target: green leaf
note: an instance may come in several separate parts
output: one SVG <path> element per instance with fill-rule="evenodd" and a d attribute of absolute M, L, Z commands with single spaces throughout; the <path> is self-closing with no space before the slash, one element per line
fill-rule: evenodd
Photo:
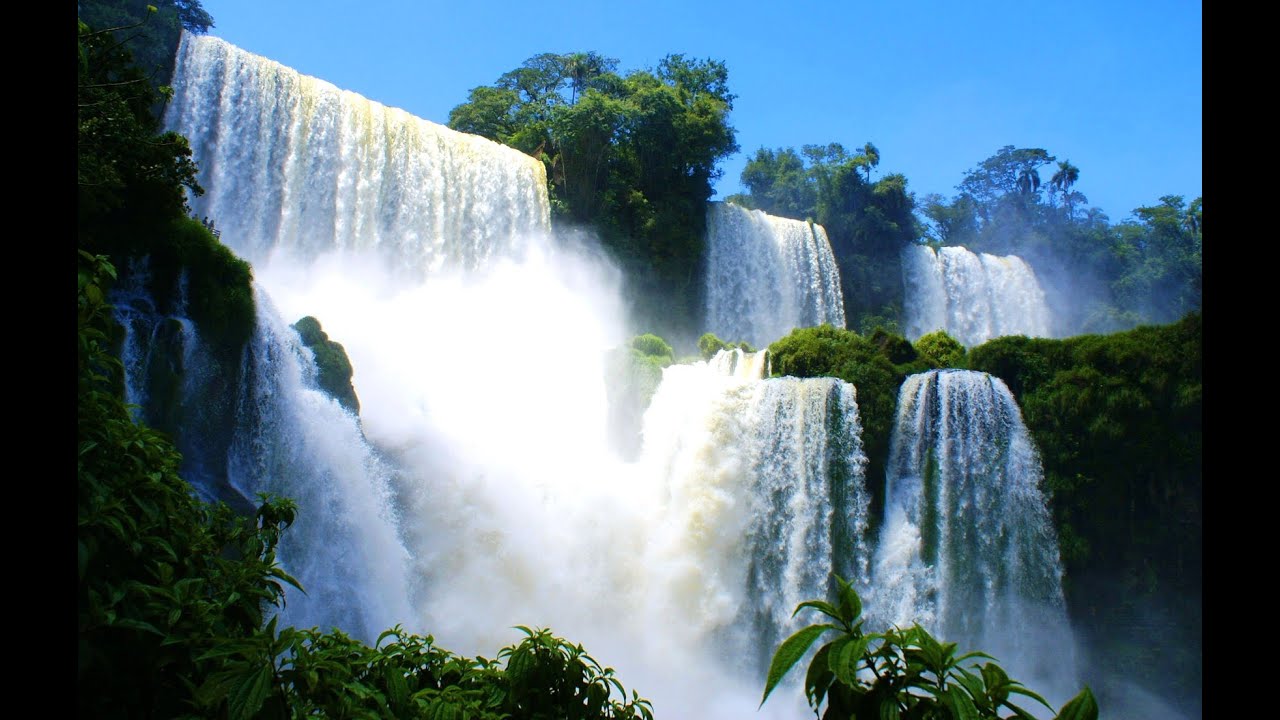
<path fill-rule="evenodd" d="M 273 676 L 273 667 L 268 664 L 246 675 L 231 694 L 228 700 L 228 709 L 231 720 L 248 720 L 254 716 L 260 708 L 270 689 Z"/>
<path fill-rule="evenodd" d="M 806 607 L 812 607 L 827 615 L 838 622 L 841 618 L 839 612 L 834 606 L 827 602 L 819 600 L 812 600 L 800 603 L 796 608 L 792 615 L 793 619 L 797 613 L 802 609 Z"/>
<path fill-rule="evenodd" d="M 833 648 L 830 660 L 830 668 L 842 683 L 851 687 L 856 687 L 857 683 L 856 673 L 858 664 L 871 638 L 866 636 L 856 638 L 848 637 L 841 640 L 848 640 L 838 648 Z"/>
<path fill-rule="evenodd" d="M 944 695 L 945 702 L 951 709 L 956 720 L 980 720 L 980 716 L 972 700 L 962 687 L 952 685 L 947 690 Z"/>
<path fill-rule="evenodd" d="M 805 683 L 805 691 L 811 706 L 816 708 L 820 705 L 834 677 L 829 665 L 829 659 L 830 653 L 835 643 L 829 643 L 824 645 L 818 650 L 810 664 L 806 674 Z"/>
<path fill-rule="evenodd" d="M 760 705 L 762 707 L 771 692 L 797 661 L 802 657 L 812 644 L 816 640 L 829 629 L 833 629 L 831 625 L 813 625 L 799 630 L 783 642 L 773 656 L 767 676 L 766 685 Z"/>
<path fill-rule="evenodd" d="M 1087 686 L 1059 710 L 1055 720 L 1098 720 L 1099 708 L 1091 691 Z"/>
<path fill-rule="evenodd" d="M 110 623 L 113 627 L 122 628 L 127 628 L 152 633 L 165 638 L 165 633 L 164 633 L 149 623 L 139 620 L 127 618 L 123 618 Z"/>
<path fill-rule="evenodd" d="M 1024 709 L 1010 702 L 1006 701 L 1003 704 L 1011 709 L 1016 713 L 1018 720 L 1038 720 L 1036 717 Z"/>
<path fill-rule="evenodd" d="M 839 590 L 839 598 L 841 619 L 851 625 L 862 615 L 862 603 L 853 586 L 837 575 L 836 577 Z"/>
<path fill-rule="evenodd" d="M 880 720 L 899 720 L 900 716 L 900 710 L 896 696 L 892 695 L 887 695 L 881 699 L 879 707 L 879 716 Z"/>
<path fill-rule="evenodd" d="M 1019 685 L 1014 685 L 1008 688 L 1010 692 L 1020 694 L 1036 700 L 1052 711 L 1052 706 L 1040 695 L 1026 688 Z"/>
<path fill-rule="evenodd" d="M 997 659 L 983 652 L 976 651 L 966 653 L 955 659 L 955 664 L 971 658 L 981 658 L 989 660 L 995 660 Z"/>

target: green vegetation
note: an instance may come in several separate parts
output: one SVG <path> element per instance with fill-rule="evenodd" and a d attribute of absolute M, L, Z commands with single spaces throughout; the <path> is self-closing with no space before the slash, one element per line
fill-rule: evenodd
<path fill-rule="evenodd" d="M 215 391 L 239 386 L 239 354 L 255 327 L 251 268 L 221 244 L 211 222 L 190 218 L 184 194 L 200 192 L 186 139 L 160 130 L 157 119 L 179 26 L 199 32 L 213 25 L 197 0 L 118 1 L 78 2 L 77 143 L 78 349 L 77 377 L 78 710 L 95 716 L 599 718 L 649 718 L 651 707 L 582 650 L 544 630 L 520 629 L 526 636 L 491 659 L 456 657 L 426 637 L 391 629 L 371 647 L 339 633 L 279 627 L 271 615 L 292 580 L 276 565 L 276 547 L 295 515 L 291 501 L 263 496 L 248 515 L 196 500 L 178 470 L 180 364 L 157 364 L 147 381 L 158 404 L 157 430 L 134 422 L 121 396 L 122 376 L 106 294 L 130 260 L 149 258 L 151 292 L 162 314 L 176 314 L 180 300 L 219 364 Z M 795 331 L 770 346 L 775 375 L 840 377 L 858 387 L 874 519 L 883 514 L 885 465 L 899 387 L 907 375 L 932 368 L 965 366 L 1003 378 L 1014 392 L 1041 453 L 1063 555 L 1070 613 L 1128 678 L 1153 682 L 1172 657 L 1171 686 L 1200 682 L 1202 319 L 1195 313 L 1172 325 L 1060 340 L 1000 338 L 968 351 L 940 331 L 910 343 L 896 332 L 902 301 L 900 251 L 922 233 L 929 242 L 965 243 L 975 250 L 1055 258 L 1103 288 L 1071 321 L 1085 328 L 1112 329 L 1145 318 L 1170 320 L 1201 305 L 1202 202 L 1169 195 L 1114 226 L 1075 189 L 1081 171 L 1064 160 L 1046 185 L 1039 173 L 1057 159 L 1040 149 L 1003 148 L 967 175 L 954 201 L 926 197 L 919 226 L 905 178 L 892 174 L 871 182 L 880 154 L 869 142 L 852 155 L 836 144 L 757 153 L 744 172 L 744 205 L 825 225 L 840 264 L 851 331 L 826 326 Z M 623 267 L 642 316 L 671 337 L 695 336 L 705 211 L 718 161 L 736 150 L 724 63 L 668 56 L 655 69 L 616 74 L 617 61 L 591 53 L 536 56 L 454 109 L 450 125 L 506 142 L 546 162 L 556 223 L 592 224 Z M 818 650 L 805 685 L 810 704 L 833 717 L 993 717 L 1020 688 L 992 663 L 965 669 L 954 648 L 918 628 L 863 635 L 857 595 L 841 580 L 839 605 L 808 601 L 838 624 L 811 626 L 781 645 L 764 696 L 827 629 L 840 636 Z M 662 337 L 642 334 L 609 355 L 611 424 L 635 453 L 641 416 L 676 353 Z M 321 385 L 356 411 L 350 362 L 311 317 L 296 327 L 316 353 Z M 1059 716 L 1094 717 L 1097 709 L 1086 689 Z M 162 325 L 156 350 L 176 359 L 175 324 Z M 707 332 L 697 343 L 703 358 L 733 346 Z"/>
<path fill-rule="evenodd" d="M 735 132 L 727 120 L 735 99 L 728 89 L 725 63 L 669 54 L 654 69 L 617 74 L 618 60 L 592 53 L 538 54 L 490 85 L 472 89 L 467 102 L 450 111 L 449 127 L 505 143 L 542 160 L 547 167 L 554 224 L 591 226 L 625 271 L 639 321 L 670 337 L 694 337 L 701 304 L 698 268 L 703 254 L 707 201 L 714 191 L 710 183 L 720 175 L 716 163 L 737 151 Z"/>
<path fill-rule="evenodd" d="M 745 341 L 740 341 L 736 343 L 730 342 L 727 343 L 719 338 L 713 333 L 708 332 L 700 336 L 697 343 L 700 355 L 705 360 L 710 360 L 715 354 L 721 350 L 727 350 L 740 349 L 748 353 L 752 353 L 757 352 L 755 348 Z"/>
<path fill-rule="evenodd" d="M 114 35 L 134 57 L 137 66 L 155 86 L 165 86 L 171 82 L 175 56 L 183 29 L 201 35 L 214 26 L 213 18 L 202 8 L 200 0 L 79 0 L 78 5 L 78 18 L 91 27 L 104 30 L 116 28 Z"/>
<path fill-rule="evenodd" d="M 238 362 L 239 350 L 252 333 L 254 317 L 250 267 L 221 245 L 211 227 L 189 217 L 184 191 L 201 194 L 186 138 L 171 132 L 161 133 L 153 108 L 168 88 L 156 88 L 132 61 L 128 48 L 109 31 L 92 29 L 82 21 L 78 24 L 78 73 L 77 218 L 78 248 L 109 257 L 118 268 L 129 258 L 150 257 L 150 291 L 164 314 L 172 314 L 183 276 L 188 284 L 188 313 L 204 338 L 230 365 Z M 152 26 L 153 19 L 146 18 L 138 28 L 124 28 L 119 33 Z M 178 0 L 177 4 L 194 12 L 200 5 Z M 102 13 L 107 5 L 86 3 Z"/>
<path fill-rule="evenodd" d="M 1017 397 L 1026 423 L 1040 451 L 1066 571 L 1065 584 L 1071 616 L 1101 644 L 1125 674 L 1153 685 L 1191 686 L 1199 681 L 1203 547 L 1202 500 L 1202 318 L 1194 313 L 1175 324 L 1057 340 L 1010 337 L 995 339 L 969 351 L 968 366 L 1001 377 Z"/>
<path fill-rule="evenodd" d="M 862 631 L 862 602 L 849 583 L 837 576 L 837 603 L 814 599 L 800 603 L 793 614 L 808 607 L 824 614 L 830 621 L 802 628 L 780 644 L 771 660 L 761 705 L 818 638 L 833 630 L 838 635 L 815 652 L 805 677 L 804 693 L 816 716 L 826 702 L 823 720 L 882 720 L 887 718 L 955 720 L 1000 719 L 1003 707 L 1012 713 L 1002 717 L 1029 720 L 1035 717 L 1011 700 L 1015 694 L 1027 697 L 1053 710 L 1042 697 L 1009 677 L 990 655 L 978 651 L 956 656 L 957 643 L 939 642 L 918 624 L 904 630 L 895 627 L 881 633 Z M 1096 720 L 1100 711 L 1091 690 L 1086 687 L 1054 716 L 1060 720 Z M 985 663 L 972 662 L 965 668 L 964 660 L 988 659 Z"/>
<path fill-rule="evenodd" d="M 317 383 L 319 387 L 337 400 L 345 407 L 355 413 L 359 413 L 359 401 L 352 384 L 353 369 L 344 348 L 340 343 L 330 340 L 317 319 L 312 316 L 306 316 L 293 325 L 299 334 L 302 343 L 313 351 L 317 370 Z"/>
<path fill-rule="evenodd" d="M 896 331 L 903 305 L 901 249 L 919 237 L 918 223 L 914 217 L 914 197 L 907 189 L 906 177 L 892 173 L 872 183 L 871 172 L 880 162 L 879 151 L 869 142 L 852 154 L 837 142 L 826 145 L 805 145 L 799 154 L 792 148 L 774 150 L 760 149 L 744 169 L 740 180 L 749 192 L 727 198 L 731 202 L 782 217 L 818 222 L 826 229 L 839 269 L 848 327 L 869 334 L 878 325 Z"/>
<path fill-rule="evenodd" d="M 966 351 L 962 344 L 942 330 L 938 330 L 922 336 L 913 344 L 918 354 L 933 366 L 943 368 L 959 368 L 964 366 Z"/>

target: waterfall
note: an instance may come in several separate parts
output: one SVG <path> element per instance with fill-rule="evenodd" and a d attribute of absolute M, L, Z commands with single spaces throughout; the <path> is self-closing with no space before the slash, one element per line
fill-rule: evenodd
<path fill-rule="evenodd" d="M 380 104 L 239 49 L 216 37 L 182 34 L 165 126 L 188 137 L 205 194 L 189 200 L 195 215 L 213 217 L 226 243 L 256 266 L 275 250 L 305 261 L 329 251 L 375 251 L 394 270 L 415 278 L 442 267 L 475 268 L 519 246 L 524 232 L 550 227 L 544 165 L 530 156 L 480 137 L 461 133 Z"/>
<path fill-rule="evenodd" d="M 179 274 L 169 309 L 161 309 L 149 288 L 152 282 L 149 257 L 131 261 L 120 273 L 121 284 L 110 295 L 114 318 L 122 329 L 121 358 L 124 369 L 124 398 L 132 406 L 135 419 L 170 434 L 182 456 L 181 472 L 205 501 L 225 501 L 242 510 L 250 508 L 247 499 L 226 486 L 225 479 L 228 414 L 234 411 L 223 390 L 236 384 L 210 357 L 210 352 L 187 313 L 186 272 Z"/>
<path fill-rule="evenodd" d="M 777 217 L 729 203 L 710 202 L 707 221 L 706 328 L 730 343 L 742 340 L 763 346 L 789 333 L 793 328 L 814 326 L 825 323 L 842 328 L 846 323 L 838 269 L 824 228 L 817 224 Z"/>
<path fill-rule="evenodd" d="M 297 332 L 285 323 L 261 288 L 255 288 L 258 323 L 245 357 L 235 432 L 229 451 L 228 482 L 247 499 L 264 491 L 296 500 L 299 512 L 294 524 L 283 536 L 277 555 L 282 565 L 303 584 L 306 595 L 289 592 L 281 621 L 300 627 L 338 628 L 369 643 L 382 631 L 410 616 L 409 557 L 398 536 L 398 519 L 391 499 L 394 468 L 366 442 L 356 417 L 316 384 L 313 352 L 302 344 Z"/>
<path fill-rule="evenodd" d="M 710 647 L 718 653 L 716 664 L 729 663 L 744 678 L 761 678 L 775 647 L 810 618 L 791 616 L 798 602 L 827 595 L 833 568 L 847 577 L 866 577 L 870 554 L 865 542 L 868 502 L 859 413 L 854 386 L 834 378 L 763 378 L 768 353 L 721 350 L 711 361 L 668 367 L 645 417 L 640 476 L 655 484 L 659 497 L 646 562 L 653 569 L 647 590 L 653 598 L 647 618 L 651 628 L 680 617 L 679 638 L 705 653 Z"/>
<path fill-rule="evenodd" d="M 1011 676 L 1045 693 L 1059 704 L 1077 690 L 1072 634 L 1066 616 L 1058 544 L 1041 487 L 1042 471 L 1037 453 L 1012 394 L 1000 379 L 974 371 L 949 370 L 910 375 L 901 388 L 887 471 L 885 518 L 876 552 L 868 610 L 881 625 L 920 623 L 937 637 L 994 654 Z"/>
<path fill-rule="evenodd" d="M 166 126 L 189 137 L 205 195 L 190 200 L 195 213 L 212 218 L 226 244 L 254 265 L 257 327 L 241 361 L 236 391 L 221 394 L 207 384 L 184 391 L 194 402 L 232 402 L 233 427 L 222 454 L 222 483 L 246 498 L 265 490 L 297 499 L 299 520 L 284 536 L 279 560 L 309 591 L 287 593 L 286 623 L 337 627 L 365 639 L 398 622 L 462 655 L 488 654 L 521 638 L 512 625 L 542 626 L 583 645 L 655 704 L 659 716 L 730 718 L 756 713 L 764 664 L 778 642 L 808 618 L 790 618 L 798 602 L 828 595 L 831 570 L 864 582 L 892 564 L 869 551 L 861 424 L 854 386 L 834 378 L 769 378 L 768 354 L 733 350 L 707 361 L 667 367 L 642 422 L 643 444 L 634 463 L 618 458 L 607 438 L 606 353 L 634 333 L 625 320 L 621 275 L 597 253 L 552 239 L 543 165 L 519 152 L 412 117 L 210 38 L 183 36 Z M 718 336 L 764 344 L 801 325 L 845 325 L 838 274 L 823 228 L 715 203 L 708 212 L 708 316 Z M 286 322 L 312 314 L 349 353 L 360 417 L 316 388 L 310 354 Z M 884 603 L 912 591 L 920 608 L 972 630 L 954 610 L 973 599 L 926 584 L 885 591 Z M 901 570 L 968 578 L 980 574 L 958 559 L 929 567 L 920 548 Z M 756 718 L 794 717 L 806 711 L 799 691 L 771 700 Z M 1003 519 L 1024 535 L 1044 510 L 1028 500 L 1029 520 Z M 1024 432 L 1005 444 L 1010 458 L 1031 454 Z M 1011 601 L 992 611 L 1028 617 L 1030 604 Z M 126 352 L 138 368 L 145 343 L 139 339 Z M 1015 569 L 1011 578 L 1045 571 Z M 969 531 L 947 530 L 956 543 Z"/>
<path fill-rule="evenodd" d="M 996 337 L 1007 335 L 1050 336 L 1050 312 L 1042 289 L 1032 269 L 1019 257 L 976 254 L 962 247 L 945 247 L 935 250 L 926 246 L 910 246 L 904 249 L 903 267 L 906 292 L 906 335 L 911 340 L 941 328 L 969 348 Z"/>

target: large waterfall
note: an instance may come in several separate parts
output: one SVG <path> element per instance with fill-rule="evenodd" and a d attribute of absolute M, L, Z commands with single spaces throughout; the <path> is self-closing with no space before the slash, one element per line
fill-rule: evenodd
<path fill-rule="evenodd" d="M 768 354 L 725 351 L 708 361 L 669 366 L 642 420 L 643 442 L 637 461 L 619 459 L 607 437 L 606 351 L 628 338 L 619 272 L 593 252 L 551 238 L 543 165 L 520 153 L 387 108 L 209 37 L 183 37 L 167 125 L 189 137 L 206 194 L 191 204 L 220 228 L 223 242 L 254 264 L 258 324 L 230 393 L 206 378 L 198 334 L 177 305 L 164 317 L 137 291 L 120 295 L 131 398 L 153 411 L 176 407 L 182 423 L 202 408 L 230 403 L 231 428 L 218 444 L 194 447 L 210 497 L 272 491 L 298 499 L 299 516 L 281 548 L 280 560 L 309 590 L 289 595 L 285 622 L 340 628 L 368 640 L 396 622 L 461 654 L 488 654 L 521 638 L 514 625 L 544 626 L 583 645 L 655 704 L 660 717 L 779 718 L 807 715 L 800 691 L 776 695 L 757 712 L 765 663 L 778 642 L 810 617 L 790 617 L 797 603 L 828 594 L 831 570 L 855 579 L 882 622 L 921 620 L 948 639 L 983 641 L 1003 653 L 995 623 L 1031 623 L 1050 629 L 1061 619 L 1060 569 L 1038 488 L 1038 465 L 1012 400 L 998 380 L 961 372 L 912 377 L 904 387 L 889 480 L 889 513 L 876 556 L 869 547 L 862 433 L 855 387 L 837 379 L 770 378 Z M 764 344 L 801 325 L 845 325 L 838 275 L 823 228 L 716 203 L 709 211 L 708 328 L 727 339 Z M 358 418 L 316 387 L 311 354 L 287 323 L 312 314 L 349 352 L 361 410 Z M 154 371 L 154 358 L 179 356 L 179 365 Z M 1038 658 L 1032 648 L 1011 647 L 1012 656 Z"/>
<path fill-rule="evenodd" d="M 645 419 L 640 460 L 626 463 L 611 450 L 606 431 L 605 351 L 628 338 L 619 273 L 595 254 L 551 239 L 543 166 L 525 155 L 381 106 L 210 38 L 185 36 L 181 47 L 167 123 L 189 137 L 206 194 L 191 203 L 219 227 L 223 242 L 254 264 L 259 327 L 246 353 L 224 474 L 240 495 L 267 489 L 299 500 L 299 520 L 287 534 L 280 560 L 309 589 L 307 598 L 290 596 L 285 621 L 343 629 L 368 639 L 396 621 L 465 654 L 488 653 L 520 639 L 512 625 L 545 626 L 584 645 L 667 715 L 730 718 L 756 711 L 763 654 L 789 630 L 795 602 L 824 594 L 833 562 L 851 575 L 868 564 L 860 427 L 853 387 L 836 380 L 765 379 L 768 356 L 728 353 L 712 362 L 670 368 Z M 315 388 L 307 350 L 286 323 L 313 314 L 350 355 L 361 409 L 358 419 Z M 803 713 L 800 695 L 764 707 L 762 719 Z"/>
<path fill-rule="evenodd" d="M 548 228 L 548 202 L 543 164 L 521 153 L 478 136 L 463 134 L 380 104 L 239 49 L 218 38 L 183 34 L 165 125 L 189 139 L 206 195 L 190 200 L 195 214 L 211 217 L 239 254 L 255 264 L 277 250 L 307 259 L 329 250 L 376 251 L 389 265 L 417 277 L 442 266 L 473 268 L 507 251 L 529 230 Z"/>
<path fill-rule="evenodd" d="M 944 330 L 966 346 L 973 347 L 997 336 L 1020 335 L 1046 337 L 1051 335 L 1050 312 L 1042 289 L 1032 269 L 1020 257 L 976 254 L 962 247 L 943 247 L 937 250 L 923 245 L 904 248 L 903 267 L 906 296 L 906 335 L 913 340 L 938 329 Z"/>
<path fill-rule="evenodd" d="M 1054 696 L 1059 704 L 1078 689 L 1072 635 L 1066 616 L 1057 540 L 1041 488 L 1042 474 L 1039 458 L 1012 394 L 1000 379 L 973 371 L 949 370 L 910 375 L 901 387 L 887 473 L 885 518 L 876 552 L 868 607 L 882 624 L 919 622 L 937 636 L 994 654 L 1013 677 Z"/>
<path fill-rule="evenodd" d="M 777 217 L 729 203 L 715 202 L 708 207 L 706 276 L 705 280 L 706 328 L 728 342 L 744 340 L 755 345 L 767 345 L 795 328 L 829 324 L 843 329 L 846 323 L 839 273 L 824 227 L 817 224 Z"/>

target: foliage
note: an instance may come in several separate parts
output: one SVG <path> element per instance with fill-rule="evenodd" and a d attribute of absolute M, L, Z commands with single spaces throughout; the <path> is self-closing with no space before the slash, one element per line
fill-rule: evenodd
<path fill-rule="evenodd" d="M 709 360 L 718 352 L 727 347 L 726 343 L 718 338 L 714 333 L 708 332 L 700 336 L 697 344 L 701 355 L 704 359 Z"/>
<path fill-rule="evenodd" d="M 632 349 L 644 355 L 660 360 L 664 360 L 669 364 L 674 358 L 674 349 L 662 338 L 652 334 L 642 334 L 633 338 L 629 344 Z"/>
<path fill-rule="evenodd" d="M 1134 676 L 1148 683 L 1194 684 L 1199 673 L 1200 605 L 1202 578 L 1202 319 L 1193 313 L 1174 325 L 1147 326 L 1109 335 L 1089 335 L 1060 340 L 1000 337 L 968 351 L 968 367 L 1001 377 L 1018 399 L 1026 423 L 1040 452 L 1066 572 L 1065 587 L 1072 617 L 1105 648 L 1127 645 L 1152 649 L 1151 636 L 1161 638 L 1153 647 L 1161 662 L 1134 663 Z M 1135 616 L 1152 618 L 1135 624 Z"/>
<path fill-rule="evenodd" d="M 136 63 L 150 81 L 159 87 L 171 83 L 175 57 L 182 31 L 203 34 L 215 25 L 213 18 L 201 5 L 200 0 L 78 0 L 78 17 L 92 28 L 114 29 L 112 36 L 136 58 Z"/>
<path fill-rule="evenodd" d="M 312 316 L 306 316 L 293 325 L 304 345 L 312 350 L 317 368 L 317 384 L 322 389 L 354 413 L 359 413 L 359 401 L 352 384 L 353 369 L 344 347 L 340 343 L 330 340 L 317 319 Z"/>
<path fill-rule="evenodd" d="M 540 54 L 500 77 L 494 86 L 474 88 L 465 103 L 451 110 L 449 125 L 454 129 L 483 135 L 540 158 L 547 166 L 554 222 L 592 226 L 627 274 L 639 319 L 665 333 L 693 334 L 700 292 L 694 271 L 701 259 L 705 232 L 705 204 L 714 191 L 710 183 L 719 176 L 717 162 L 737 151 L 734 129 L 727 123 L 734 96 L 728 91 L 726 66 L 721 62 L 668 55 L 654 69 L 617 74 L 618 60 L 589 53 Z"/>
<path fill-rule="evenodd" d="M 121 364 L 108 350 L 103 286 L 115 273 L 107 259 L 81 252 L 78 287 L 77 483 L 78 487 L 78 614 L 80 711 L 109 717 L 179 716 L 188 709 L 190 681 L 198 682 L 220 664 L 203 656 L 224 638 L 254 633 L 262 626 L 263 605 L 278 602 L 290 578 L 275 565 L 275 548 L 282 530 L 292 522 L 294 510 L 290 501 L 263 498 L 255 518 L 236 516 L 224 505 L 211 506 L 192 498 L 190 486 L 177 475 L 180 457 L 166 438 L 147 427 L 135 424 L 117 390 Z"/>
<path fill-rule="evenodd" d="M 885 718 L 972 720 L 983 718 L 999 719 L 1003 708 L 1011 712 L 1006 718 L 1029 719 L 1035 717 L 1011 700 L 1017 694 L 1052 708 L 1042 697 L 1011 678 L 984 652 L 971 652 L 956 656 L 957 643 L 936 641 L 920 624 L 905 630 L 895 627 L 882 632 L 863 632 L 862 602 L 849 583 L 837 576 L 837 603 L 813 599 L 799 604 L 793 615 L 808 607 L 823 614 L 828 621 L 804 627 L 782 642 L 774 654 L 768 672 L 761 704 L 821 636 L 834 631 L 838 637 L 821 646 L 812 658 L 803 684 L 806 698 L 816 715 L 826 702 L 823 720 L 881 720 Z M 1091 691 L 1087 687 L 1061 708 L 1055 717 L 1064 720 L 1096 720 L 1099 710 Z M 986 663 L 964 665 L 965 660 L 987 659 Z"/>
<path fill-rule="evenodd" d="M 942 330 L 938 330 L 922 336 L 913 344 L 918 354 L 933 366 L 944 368 L 957 368 L 964 367 L 966 351 L 963 345 Z"/>
<path fill-rule="evenodd" d="M 207 342 L 222 353 L 224 363 L 237 364 L 240 348 L 252 333 L 255 318 L 249 265 L 221 245 L 211 228 L 189 217 L 185 193 L 201 194 L 187 139 L 173 132 L 158 133 L 159 125 L 149 108 L 161 95 L 133 63 L 129 51 L 107 31 L 93 30 L 83 22 L 78 23 L 79 70 L 78 74 L 77 215 L 78 246 L 88 252 L 106 255 L 120 267 L 127 258 L 150 257 L 150 290 L 163 312 L 171 312 L 184 277 L 187 284 L 187 312 Z M 198 3 L 177 3 L 183 7 L 199 8 Z"/>

